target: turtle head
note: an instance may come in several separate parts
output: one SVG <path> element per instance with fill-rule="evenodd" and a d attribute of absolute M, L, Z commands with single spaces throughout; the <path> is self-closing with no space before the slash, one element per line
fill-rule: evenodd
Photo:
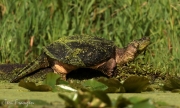
<path fill-rule="evenodd" d="M 133 47 L 138 51 L 136 53 L 138 54 L 144 51 L 146 48 L 150 43 L 150 37 L 143 37 L 143 38 L 136 40 L 132 42 L 127 46 L 129 47 Z"/>
<path fill-rule="evenodd" d="M 132 42 L 128 44 L 128 46 L 122 49 L 121 48 L 117 48 L 116 51 L 116 62 L 119 64 L 124 64 L 135 59 L 136 55 L 137 56 L 146 49 L 146 48 L 150 43 L 150 38 L 148 37 L 143 37 L 143 38 L 133 41 Z"/>
<path fill-rule="evenodd" d="M 138 45 L 136 46 L 137 48 L 137 52 L 140 53 L 146 49 L 146 48 L 150 43 L 150 37 L 144 37 L 142 38 L 134 41 L 131 43 Z"/>

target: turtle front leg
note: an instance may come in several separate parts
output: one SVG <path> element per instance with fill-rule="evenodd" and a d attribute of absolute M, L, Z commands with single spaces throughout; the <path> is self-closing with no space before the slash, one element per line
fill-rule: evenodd
<path fill-rule="evenodd" d="M 77 67 L 72 65 L 66 64 L 58 61 L 54 61 L 52 67 L 52 68 L 54 71 L 54 73 L 59 74 L 62 80 L 66 80 L 66 75 L 73 70 L 77 69 Z"/>
<path fill-rule="evenodd" d="M 52 67 L 53 71 L 54 69 L 54 73 L 59 74 L 61 79 L 64 80 L 66 80 L 66 76 L 68 72 L 67 71 L 65 68 L 60 65 L 55 65 L 53 66 Z"/>
<path fill-rule="evenodd" d="M 101 71 L 102 72 L 109 77 L 115 76 L 113 75 L 116 73 L 114 73 L 116 69 L 117 68 L 115 59 L 113 58 L 110 59 L 102 65 L 97 68 L 97 70 Z"/>

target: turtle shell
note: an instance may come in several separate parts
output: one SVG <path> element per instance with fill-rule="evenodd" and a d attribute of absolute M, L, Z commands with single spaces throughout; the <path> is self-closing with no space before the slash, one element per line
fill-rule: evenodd
<path fill-rule="evenodd" d="M 53 43 L 45 47 L 44 50 L 47 55 L 48 56 L 63 63 L 70 64 L 75 66 L 84 67 L 94 66 L 99 64 L 111 58 L 115 53 L 115 46 L 113 42 L 97 37 L 88 36 L 84 35 L 77 35 L 75 36 L 68 36 L 61 38 Z"/>

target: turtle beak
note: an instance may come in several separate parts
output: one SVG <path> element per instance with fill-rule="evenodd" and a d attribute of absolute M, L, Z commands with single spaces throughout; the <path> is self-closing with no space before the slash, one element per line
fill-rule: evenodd
<path fill-rule="evenodd" d="M 144 37 L 138 40 L 137 41 L 138 45 L 139 43 L 138 51 L 140 51 L 140 52 L 146 49 L 146 48 L 150 43 L 150 37 Z"/>

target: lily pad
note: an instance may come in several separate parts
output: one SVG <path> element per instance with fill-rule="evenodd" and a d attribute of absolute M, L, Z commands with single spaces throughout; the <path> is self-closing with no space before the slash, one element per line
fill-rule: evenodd
<path fill-rule="evenodd" d="M 130 97 L 129 100 L 132 104 L 135 104 L 144 100 L 145 99 L 140 97 L 134 96 L 132 97 Z"/>
<path fill-rule="evenodd" d="M 132 76 L 128 77 L 124 82 L 123 85 L 127 93 L 139 93 L 143 91 L 149 84 L 150 86 L 149 79 L 148 78 L 141 76 Z"/>
<path fill-rule="evenodd" d="M 108 89 L 104 90 L 108 93 L 124 93 L 125 91 L 124 87 L 123 86 L 120 82 L 120 81 L 115 78 L 111 78 L 109 79 L 102 77 L 96 80 L 98 80 L 98 81 L 106 85 L 107 87 L 108 85 Z"/>
<path fill-rule="evenodd" d="M 62 84 L 65 85 L 69 85 L 69 82 L 66 81 L 61 79 L 62 78 L 58 78 L 56 81 L 56 85 Z"/>
<path fill-rule="evenodd" d="M 166 79 L 163 87 L 165 90 L 169 90 L 174 92 L 175 91 L 179 92 L 180 88 L 180 78 L 178 77 L 173 76 L 175 77 L 170 77 Z"/>
<path fill-rule="evenodd" d="M 94 101 L 92 103 L 93 106 L 94 106 L 93 104 L 97 104 L 97 103 L 101 102 L 102 104 L 104 103 L 106 107 L 110 107 L 111 106 L 111 101 L 110 99 L 104 91 L 100 91 L 100 90 L 92 91 L 92 95 L 94 95 L 95 97 L 99 99 L 99 102 L 98 101 Z M 96 99 L 97 100 L 97 99 Z M 103 103 L 102 102 L 103 102 Z"/>
<path fill-rule="evenodd" d="M 51 91 L 52 90 L 51 86 L 47 85 L 37 85 L 33 82 L 27 82 L 23 80 L 22 80 L 19 82 L 19 86 L 23 87 L 31 91 Z"/>
<path fill-rule="evenodd" d="M 57 80 L 60 76 L 57 74 L 53 73 L 49 73 L 46 75 L 46 79 L 44 80 L 44 84 L 51 86 L 53 88 L 56 84 Z"/>
<path fill-rule="evenodd" d="M 57 91 L 57 87 L 56 86 L 58 78 L 59 78 L 61 77 L 57 74 L 53 73 L 48 73 L 46 76 L 46 78 L 43 83 L 46 85 L 47 85 L 51 86 L 52 90 L 53 91 Z"/>
<path fill-rule="evenodd" d="M 139 102 L 135 104 L 134 104 L 132 108 L 156 108 L 153 101 L 150 99 L 144 99 L 144 100 Z"/>
<path fill-rule="evenodd" d="M 69 82 L 69 86 L 73 88 L 78 90 L 78 89 L 82 90 L 86 90 L 84 91 L 89 90 L 81 84 L 81 81 L 77 80 L 70 80 L 72 81 L 67 81 Z"/>
<path fill-rule="evenodd" d="M 90 90 L 106 90 L 108 87 L 104 84 L 94 79 L 89 79 L 91 80 L 87 80 L 83 82 L 82 81 L 82 85 Z"/>

